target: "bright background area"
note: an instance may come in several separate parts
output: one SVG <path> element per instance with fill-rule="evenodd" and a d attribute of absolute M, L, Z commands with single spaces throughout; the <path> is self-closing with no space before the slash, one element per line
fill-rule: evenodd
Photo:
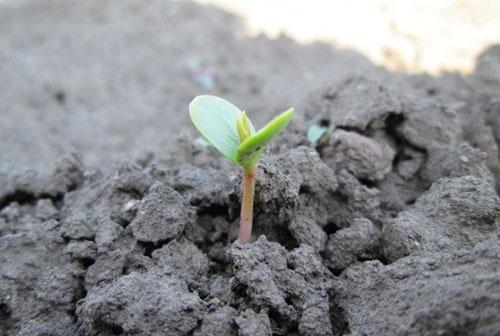
<path fill-rule="evenodd" d="M 422 0 L 414 1 L 392 0 L 239 0 L 195 0 L 199 3 L 212 4 L 242 16 L 245 20 L 250 34 L 264 33 L 272 38 L 284 33 L 301 42 L 323 41 L 331 43 L 340 48 L 352 49 L 362 53 L 375 63 L 389 68 L 414 72 L 427 72 L 438 74 L 444 70 L 468 73 L 473 69 L 475 57 L 488 45 L 500 42 L 500 0 Z"/>

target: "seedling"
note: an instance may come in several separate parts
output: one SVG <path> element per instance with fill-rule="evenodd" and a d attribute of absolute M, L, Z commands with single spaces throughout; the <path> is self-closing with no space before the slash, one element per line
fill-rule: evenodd
<path fill-rule="evenodd" d="M 324 140 L 327 136 L 328 132 L 328 127 L 324 126 L 321 126 L 317 124 L 312 124 L 308 129 L 307 134 L 307 138 L 310 143 L 310 144 L 315 146 L 319 144 L 324 141 Z"/>
<path fill-rule="evenodd" d="M 287 126 L 291 119 L 294 112 L 293 108 L 277 116 L 257 132 L 245 112 L 241 110 L 229 102 L 221 98 L 208 95 L 203 95 L 195 97 L 189 106 L 190 117 L 194 125 L 204 138 L 224 156 L 243 168 L 243 174 L 242 187 L 243 191 L 238 239 L 242 242 L 248 242 L 251 236 L 253 217 L 254 191 L 257 165 L 263 152 L 274 136 Z"/>

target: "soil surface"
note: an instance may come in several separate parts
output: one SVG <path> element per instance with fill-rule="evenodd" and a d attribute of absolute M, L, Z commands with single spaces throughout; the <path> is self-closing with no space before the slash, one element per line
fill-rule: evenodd
<path fill-rule="evenodd" d="M 285 37 L 276 40 L 243 37 L 238 19 L 214 8 L 183 2 L 150 1 L 148 5 L 135 1 L 105 2 L 95 1 L 8 2 L 0 4 L 0 79 L 0 139 L 0 336 L 63 335 L 312 335 L 500 335 L 500 157 L 500 46 L 492 46 L 479 57 L 473 75 L 446 74 L 440 77 L 412 76 L 375 67 L 360 55 L 319 44 L 303 46 Z M 259 125 L 270 115 L 294 104 L 298 112 L 288 131 L 273 141 L 257 169 L 254 238 L 248 245 L 236 242 L 241 190 L 241 171 L 211 149 L 199 145 L 193 132 L 181 135 L 180 130 L 190 128 L 186 108 L 193 95 L 203 92 L 221 95 L 246 108 Z M 318 143 L 310 144 L 305 134 L 313 123 L 328 127 L 328 132 Z M 80 154 L 66 154 L 75 148 Z"/>

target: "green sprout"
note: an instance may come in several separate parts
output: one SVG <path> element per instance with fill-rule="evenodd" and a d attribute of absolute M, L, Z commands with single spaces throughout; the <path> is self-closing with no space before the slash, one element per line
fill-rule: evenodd
<path fill-rule="evenodd" d="M 307 134 L 307 138 L 311 145 L 317 145 L 322 142 L 323 142 L 326 137 L 327 137 L 328 131 L 328 127 L 324 126 L 321 126 L 317 124 L 312 124 L 308 129 Z"/>
<path fill-rule="evenodd" d="M 263 152 L 272 139 L 276 135 L 288 125 L 294 113 L 293 108 L 277 116 L 257 132 L 245 112 L 241 110 L 229 102 L 219 97 L 208 95 L 201 95 L 193 99 L 189 106 L 190 117 L 194 125 L 204 138 L 225 157 L 243 168 L 243 178 L 242 185 L 243 193 L 241 207 L 240 225 L 238 239 L 242 242 L 248 242 L 251 236 L 253 217 L 254 192 L 257 164 Z"/>

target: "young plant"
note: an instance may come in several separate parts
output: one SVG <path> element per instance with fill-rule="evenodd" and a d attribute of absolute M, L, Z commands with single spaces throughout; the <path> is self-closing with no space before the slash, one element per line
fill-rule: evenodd
<path fill-rule="evenodd" d="M 243 191 L 238 239 L 242 242 L 248 242 L 251 236 L 253 216 L 254 190 L 257 164 L 263 152 L 274 136 L 287 126 L 291 119 L 294 112 L 293 108 L 277 116 L 257 132 L 245 112 L 241 110 L 229 102 L 221 98 L 208 95 L 201 95 L 193 99 L 189 106 L 190 117 L 194 125 L 204 138 L 224 156 L 243 168 L 243 176 L 242 187 Z"/>

